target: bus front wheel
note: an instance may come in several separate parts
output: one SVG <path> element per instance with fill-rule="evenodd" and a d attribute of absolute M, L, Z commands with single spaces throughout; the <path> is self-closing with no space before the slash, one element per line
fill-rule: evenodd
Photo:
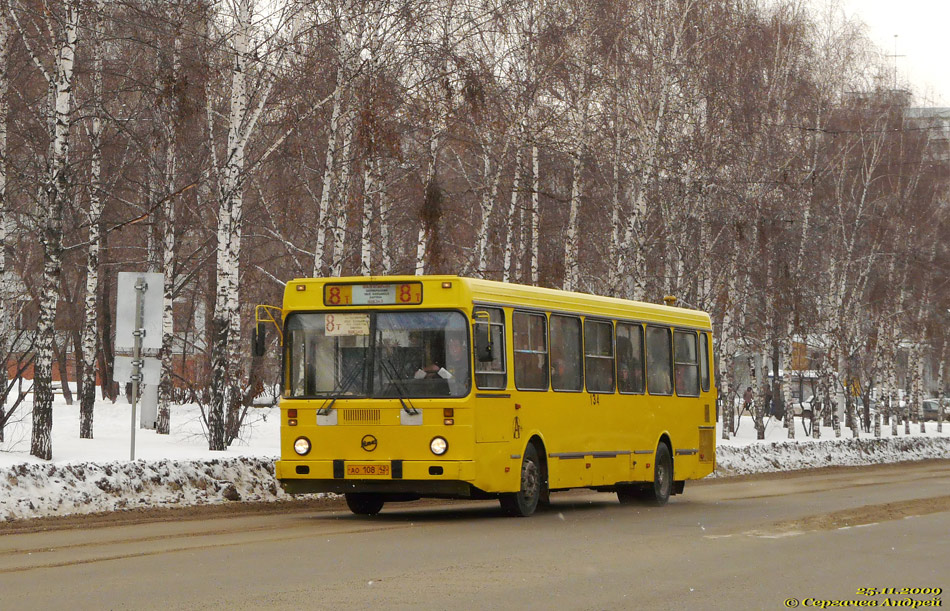
<path fill-rule="evenodd" d="M 503 512 L 510 516 L 523 517 L 529 516 L 535 512 L 542 494 L 543 482 L 542 470 L 536 447 L 529 443 L 526 447 L 521 468 L 520 489 L 517 493 L 505 493 L 500 496 L 500 502 Z"/>
<path fill-rule="evenodd" d="M 371 493 L 346 493 L 345 498 L 347 505 L 351 512 L 357 515 L 375 515 L 379 513 L 383 507 L 384 501 L 380 495 Z"/>

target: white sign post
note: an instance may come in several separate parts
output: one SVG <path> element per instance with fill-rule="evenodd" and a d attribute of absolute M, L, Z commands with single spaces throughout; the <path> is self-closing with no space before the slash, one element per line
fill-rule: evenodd
<path fill-rule="evenodd" d="M 131 368 L 124 380 L 116 376 L 117 381 L 132 381 L 131 437 L 130 460 L 135 460 L 136 405 L 138 394 L 138 384 L 144 380 L 143 372 L 153 373 L 158 359 L 143 359 L 142 349 L 160 349 L 162 340 L 162 311 L 163 275 L 158 273 L 119 272 L 117 286 L 116 347 L 119 350 L 132 348 Z M 155 363 L 146 365 L 146 361 L 155 361 Z"/>

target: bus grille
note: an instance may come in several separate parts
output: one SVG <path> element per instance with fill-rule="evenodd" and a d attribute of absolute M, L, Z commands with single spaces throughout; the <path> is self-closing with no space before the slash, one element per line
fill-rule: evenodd
<path fill-rule="evenodd" d="M 345 409 L 341 410 L 342 424 L 380 424 L 380 409 Z"/>

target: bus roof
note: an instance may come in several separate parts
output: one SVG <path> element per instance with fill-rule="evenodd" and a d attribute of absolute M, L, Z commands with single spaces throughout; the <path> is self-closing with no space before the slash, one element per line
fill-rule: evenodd
<path fill-rule="evenodd" d="M 557 312 L 576 312 L 614 318 L 653 321 L 680 326 L 707 329 L 711 327 L 710 316 L 703 311 L 568 291 L 450 275 L 400 275 L 396 276 L 361 276 L 322 278 L 296 278 L 287 283 L 285 291 L 285 305 L 289 301 L 297 302 L 297 285 L 304 284 L 322 285 L 326 283 L 356 284 L 412 282 L 435 283 L 449 282 L 456 283 L 468 296 L 460 295 L 461 299 L 479 304 L 534 308 Z"/>

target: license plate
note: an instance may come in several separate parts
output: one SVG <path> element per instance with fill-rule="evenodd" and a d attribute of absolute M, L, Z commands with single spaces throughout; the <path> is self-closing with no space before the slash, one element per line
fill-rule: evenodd
<path fill-rule="evenodd" d="M 364 464 L 357 463 L 346 465 L 346 477 L 359 478 L 389 478 L 391 475 L 391 468 L 389 464 Z"/>

